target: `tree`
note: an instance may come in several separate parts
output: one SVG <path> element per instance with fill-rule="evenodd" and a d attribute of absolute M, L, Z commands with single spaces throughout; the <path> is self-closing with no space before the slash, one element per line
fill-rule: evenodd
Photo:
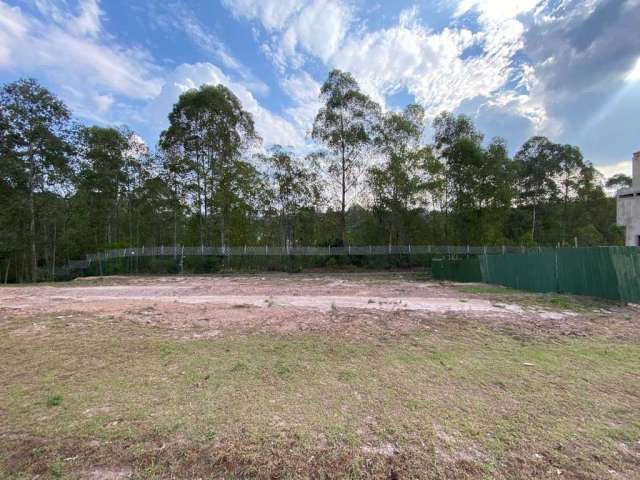
<path fill-rule="evenodd" d="M 569 145 L 556 145 L 557 154 L 558 158 L 559 180 L 560 187 L 562 191 L 562 202 L 563 208 L 561 238 L 562 244 L 565 244 L 567 235 L 567 225 L 569 221 L 569 203 L 572 197 L 576 195 L 581 173 L 585 166 L 583 156 L 579 148 Z"/>
<path fill-rule="evenodd" d="M 319 202 L 321 194 L 317 176 L 314 171 L 307 168 L 290 152 L 276 145 L 272 150 L 271 154 L 264 159 L 268 169 L 267 175 L 273 190 L 273 203 L 278 213 L 280 220 L 281 237 L 284 245 L 293 245 L 297 242 L 294 229 L 295 219 L 297 215 L 307 208 L 314 208 Z"/>
<path fill-rule="evenodd" d="M 369 169 L 368 183 L 374 200 L 374 209 L 378 210 L 380 216 L 387 218 L 388 244 L 407 239 L 403 224 L 403 219 L 411 208 L 424 203 L 424 195 L 429 190 L 432 174 L 438 169 L 430 148 L 421 144 L 424 125 L 424 109 L 417 105 L 409 105 L 402 113 L 390 112 L 384 115 L 376 127 L 374 141 L 378 151 L 384 157 L 384 162 Z"/>
<path fill-rule="evenodd" d="M 128 145 L 128 139 L 124 132 L 114 128 L 107 128 L 95 126 L 83 129 L 81 136 L 82 159 L 79 173 L 77 179 L 77 187 L 86 211 L 85 221 L 90 228 L 94 249 L 99 250 L 105 247 L 111 248 L 121 241 L 120 209 L 122 200 L 130 180 L 125 169 L 125 158 Z"/>
<path fill-rule="evenodd" d="M 458 174 L 454 171 L 462 161 L 460 157 L 464 150 L 470 148 L 478 154 L 484 136 L 476 129 L 471 119 L 464 115 L 456 116 L 449 112 L 443 112 L 434 119 L 432 124 L 434 131 L 434 150 L 437 157 L 445 165 L 442 169 L 441 207 L 444 212 L 444 240 L 449 241 L 449 221 L 450 205 L 456 202 L 455 196 L 456 191 L 461 192 L 460 188 L 456 187 L 454 177 Z"/>
<path fill-rule="evenodd" d="M 484 151 L 484 158 L 483 167 L 479 175 L 480 183 L 479 189 L 480 207 L 478 218 L 479 225 L 484 225 L 484 231 L 481 239 L 482 243 L 505 244 L 504 224 L 512 205 L 515 192 L 514 181 L 516 168 L 514 162 L 508 157 L 506 141 L 499 137 L 493 139 L 489 145 Z"/>
<path fill-rule="evenodd" d="M 26 216 L 28 220 L 28 239 L 30 247 L 31 280 L 36 281 L 38 277 L 38 260 L 36 223 L 38 215 L 37 194 L 44 192 L 61 177 L 68 176 L 70 171 L 68 161 L 73 151 L 73 146 L 71 140 L 70 113 L 64 103 L 33 79 L 23 79 L 3 86 L 0 92 L 0 108 L 2 115 L 3 161 L 12 165 L 8 168 L 10 180 L 26 204 Z"/>
<path fill-rule="evenodd" d="M 161 134 L 161 147 L 166 151 L 171 151 L 173 155 L 179 155 L 193 178 L 189 189 L 195 192 L 196 211 L 199 218 L 200 241 L 202 245 L 208 243 L 209 215 L 212 209 L 217 213 L 221 245 L 226 245 L 227 225 L 231 212 L 230 208 L 232 180 L 228 173 L 237 168 L 240 155 L 259 140 L 255 130 L 253 119 L 250 113 L 244 110 L 240 101 L 229 89 L 222 85 L 212 86 L 204 85 L 198 89 L 190 90 L 182 94 L 169 115 L 170 127 Z"/>
<path fill-rule="evenodd" d="M 311 137 L 327 146 L 332 155 L 327 158 L 326 171 L 333 184 L 337 185 L 340 211 L 340 230 L 342 241 L 346 243 L 346 216 L 348 196 L 356 186 L 363 167 L 363 157 L 371 145 L 371 132 L 379 117 L 380 107 L 361 91 L 355 79 L 348 73 L 333 69 L 321 89 L 320 96 L 324 104 L 315 117 Z"/>
<path fill-rule="evenodd" d="M 556 180 L 561 170 L 558 154 L 558 147 L 545 137 L 537 136 L 526 141 L 515 156 L 518 172 L 518 185 L 521 204 L 531 207 L 531 222 L 530 239 L 535 242 L 537 217 L 538 211 L 542 203 L 556 199 L 559 193 L 559 189 Z"/>
<path fill-rule="evenodd" d="M 615 174 L 607 180 L 605 186 L 610 189 L 617 189 L 632 188 L 632 178 L 624 174 Z"/>

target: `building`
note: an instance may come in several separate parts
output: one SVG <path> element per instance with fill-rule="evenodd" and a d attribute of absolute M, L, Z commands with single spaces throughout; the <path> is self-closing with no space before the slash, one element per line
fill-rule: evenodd
<path fill-rule="evenodd" d="M 632 165 L 632 187 L 630 188 L 619 190 L 616 195 L 617 199 L 617 226 L 626 227 L 625 237 L 627 246 L 640 246 L 640 152 L 636 152 L 633 156 Z"/>

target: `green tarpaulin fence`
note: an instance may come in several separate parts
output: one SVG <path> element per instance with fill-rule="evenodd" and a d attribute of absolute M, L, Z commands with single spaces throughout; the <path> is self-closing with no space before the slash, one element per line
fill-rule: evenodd
<path fill-rule="evenodd" d="M 478 257 L 468 257 L 460 259 L 438 259 L 434 258 L 432 261 L 432 275 L 434 279 L 457 281 L 458 282 L 482 282 L 482 276 Z"/>
<path fill-rule="evenodd" d="M 465 282 L 482 282 L 501 285 L 517 289 L 539 292 L 554 292 L 593 296 L 640 304 L 640 249 L 633 247 L 599 247 L 590 248 L 544 249 L 537 252 L 499 255 L 483 255 L 461 259 L 445 259 L 433 262 L 433 278 L 438 279 Z"/>

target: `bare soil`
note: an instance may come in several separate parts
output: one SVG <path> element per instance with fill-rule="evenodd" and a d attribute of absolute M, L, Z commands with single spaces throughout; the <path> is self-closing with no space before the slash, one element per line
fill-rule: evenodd
<path fill-rule="evenodd" d="M 71 323 L 78 315 L 138 322 L 189 334 L 197 338 L 217 336 L 227 332 L 286 332 L 326 330 L 330 324 L 332 330 L 377 323 L 381 320 L 394 323 L 397 328 L 404 329 L 434 318 L 452 317 L 480 322 L 493 328 L 511 329 L 522 334 L 532 333 L 558 335 L 586 335 L 594 332 L 615 335 L 636 333 L 635 310 L 610 304 L 596 305 L 586 309 L 559 308 L 538 300 L 545 297 L 524 295 L 517 299 L 464 293 L 454 284 L 415 281 L 414 275 L 393 274 L 293 275 L 270 274 L 258 276 L 158 277 L 91 277 L 58 286 L 25 286 L 0 288 L 0 318 L 55 314 Z M 15 334 L 42 334 L 42 325 L 29 325 Z M 341 322 L 335 323 L 339 312 Z"/>

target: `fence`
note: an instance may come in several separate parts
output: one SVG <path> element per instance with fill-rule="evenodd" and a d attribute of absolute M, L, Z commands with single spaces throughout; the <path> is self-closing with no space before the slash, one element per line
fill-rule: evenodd
<path fill-rule="evenodd" d="M 222 247 L 209 247 L 205 246 L 191 247 L 184 246 L 134 247 L 108 250 L 85 256 L 87 262 L 116 258 L 162 256 L 302 256 L 352 256 L 385 255 L 440 254 L 454 255 L 477 254 L 490 254 L 522 252 L 530 250 L 526 247 L 500 246 L 452 246 L 420 245 L 416 246 L 408 245 L 388 245 L 382 246 L 309 247 L 264 246 Z"/>
<path fill-rule="evenodd" d="M 457 260 L 453 259 L 434 261 L 432 271 L 434 278 L 465 282 L 481 282 L 501 285 L 513 288 L 538 292 L 553 292 L 578 294 L 636 303 L 640 303 L 640 249 L 633 247 L 596 247 L 592 248 L 547 249 L 522 253 L 502 255 L 484 255 Z"/>
<path fill-rule="evenodd" d="M 331 247 L 274 246 L 211 247 L 207 246 L 191 247 L 180 245 L 175 246 L 133 247 L 107 250 L 92 254 L 88 254 L 84 260 L 69 261 L 64 270 L 68 275 L 85 274 L 101 274 L 111 271 L 115 273 L 179 273 L 186 272 L 209 273 L 222 269 L 222 262 L 226 269 L 252 270 L 277 270 L 298 271 L 307 268 L 323 268 L 337 265 L 370 268 L 379 268 L 430 267 L 432 257 L 440 255 L 474 255 L 495 253 L 526 252 L 527 247 L 501 246 L 384 245 Z M 102 268 L 112 264 L 112 269 Z"/>

